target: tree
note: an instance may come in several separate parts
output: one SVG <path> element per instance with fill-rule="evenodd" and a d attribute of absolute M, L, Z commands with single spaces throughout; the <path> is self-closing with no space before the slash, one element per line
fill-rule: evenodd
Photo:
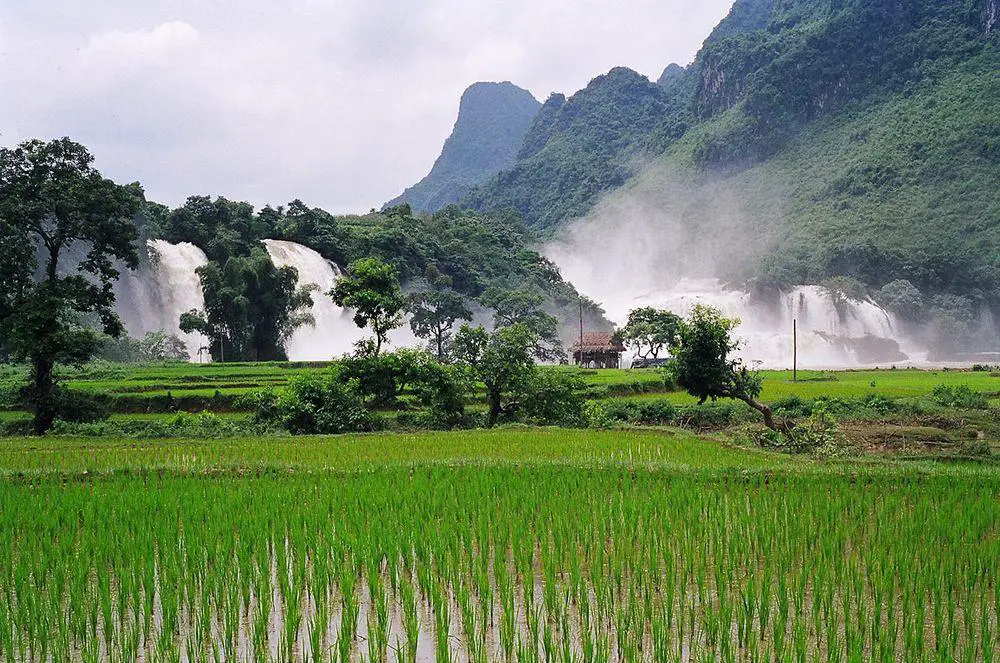
<path fill-rule="evenodd" d="M 644 307 L 630 311 L 626 325 L 619 330 L 618 335 L 624 345 L 634 349 L 639 357 L 643 359 L 657 359 L 664 348 L 668 348 L 673 343 L 681 318 L 668 310 L 659 310 L 652 307 Z"/>
<path fill-rule="evenodd" d="M 524 324 L 516 323 L 510 326 L 498 328 L 490 334 L 481 327 L 462 326 L 456 335 L 454 343 L 456 358 L 466 366 L 474 377 L 484 384 L 489 408 L 488 427 L 494 427 L 504 415 L 513 416 L 528 397 L 535 377 L 536 367 L 533 355 L 538 339 L 534 332 Z"/>
<path fill-rule="evenodd" d="M 375 335 L 374 355 L 378 355 L 386 341 L 389 332 L 402 324 L 402 313 L 406 304 L 406 300 L 401 291 L 396 269 L 375 256 L 354 261 L 348 267 L 348 275 L 340 279 L 329 293 L 335 304 L 355 311 L 354 320 L 358 327 L 363 329 L 370 326 Z"/>
<path fill-rule="evenodd" d="M 740 320 L 725 318 L 717 308 L 697 304 L 688 318 L 679 322 L 671 349 L 672 357 L 669 368 L 679 386 L 698 398 L 700 405 L 709 399 L 727 398 L 741 400 L 762 414 L 766 425 L 773 430 L 780 430 L 775 422 L 771 408 L 757 400 L 762 390 L 762 378 L 758 372 L 749 370 L 740 359 L 729 355 L 740 348 L 740 341 L 732 339 L 732 333 Z"/>
<path fill-rule="evenodd" d="M 298 327 L 314 323 L 309 310 L 313 303 L 309 289 L 297 287 L 298 272 L 292 267 L 276 267 L 263 248 L 256 245 L 248 256 L 231 255 L 224 263 L 210 262 L 198 270 L 205 298 L 205 310 L 181 314 L 180 327 L 183 332 L 200 332 L 209 338 L 212 358 L 222 361 L 270 361 L 287 359 L 284 345 Z"/>
<path fill-rule="evenodd" d="M 472 315 L 464 297 L 439 281 L 431 284 L 430 289 L 414 293 L 410 297 L 409 309 L 412 315 L 410 322 L 411 331 L 419 338 L 428 339 L 434 348 L 438 361 L 443 363 L 445 356 L 445 347 L 452 334 L 452 329 L 458 320 L 471 321 Z"/>
<path fill-rule="evenodd" d="M 80 316 L 95 315 L 106 334 L 117 338 L 124 329 L 115 311 L 112 284 L 118 277 L 120 265 L 133 270 L 139 263 L 135 245 L 137 233 L 133 220 L 141 206 L 141 189 L 136 185 L 124 187 L 104 178 L 92 165 L 93 158 L 84 146 L 64 138 L 47 142 L 31 139 L 12 149 L 0 149 L 0 269 L 0 343 L 16 358 L 29 360 L 31 367 L 28 397 L 34 411 L 34 429 L 39 435 L 50 429 L 57 414 L 58 388 L 53 370 L 57 363 L 79 364 L 90 358 L 99 346 L 98 334 L 84 326 Z"/>
<path fill-rule="evenodd" d="M 533 352 L 538 359 L 550 361 L 563 358 L 565 355 L 558 332 L 558 323 L 555 317 L 542 310 L 543 296 L 524 290 L 504 290 L 497 288 L 490 288 L 479 298 L 483 305 L 493 310 L 495 328 L 501 328 L 519 324 L 528 328 L 536 336 L 536 343 Z"/>

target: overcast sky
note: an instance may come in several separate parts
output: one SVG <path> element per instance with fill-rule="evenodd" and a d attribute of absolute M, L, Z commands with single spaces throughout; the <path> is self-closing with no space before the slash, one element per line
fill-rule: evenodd
<path fill-rule="evenodd" d="M 252 202 L 282 204 L 297 197 L 333 212 L 360 212 L 379 206 L 427 173 L 454 123 L 462 90 L 476 81 L 513 81 L 543 100 L 553 91 L 572 93 L 616 65 L 628 66 L 654 79 L 670 61 L 687 65 L 713 26 L 726 14 L 733 0 L 362 0 L 164 0 L 150 3 L 133 0 L 0 0 L 0 143 L 8 147 L 26 138 L 69 136 L 90 148 L 104 174 L 120 182 L 141 181 L 151 199 L 174 205 L 195 194 L 223 195 Z"/>

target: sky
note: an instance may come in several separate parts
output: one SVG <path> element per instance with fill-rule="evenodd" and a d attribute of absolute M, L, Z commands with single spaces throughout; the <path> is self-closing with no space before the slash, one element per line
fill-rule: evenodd
<path fill-rule="evenodd" d="M 552 92 L 572 93 L 615 66 L 628 66 L 655 80 L 668 63 L 689 64 L 708 33 L 727 13 L 733 0 L 267 0 L 160 0 L 152 3 L 133 0 L 0 0 L 0 145 L 11 147 L 24 139 L 68 136 L 88 147 L 104 175 L 122 183 L 141 181 L 149 199 L 178 206 L 190 195 L 219 195 L 260 205 L 285 203 L 297 198 L 335 213 L 363 212 L 380 206 L 428 173 L 454 123 L 462 91 L 476 81 L 513 81 L 542 101 Z"/>

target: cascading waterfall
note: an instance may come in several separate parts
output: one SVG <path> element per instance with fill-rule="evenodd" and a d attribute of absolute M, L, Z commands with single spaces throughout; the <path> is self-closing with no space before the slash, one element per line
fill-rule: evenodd
<path fill-rule="evenodd" d="M 179 322 L 180 315 L 191 310 L 202 310 L 205 304 L 200 280 L 196 270 L 207 263 L 208 259 L 202 250 L 190 243 L 171 244 L 163 239 L 147 240 L 148 263 L 135 272 L 124 270 L 116 288 L 117 307 L 126 329 L 131 336 L 140 337 L 149 332 L 161 331 L 178 336 L 185 342 L 190 359 L 198 359 L 200 349 L 208 345 L 207 338 L 199 333 L 184 334 L 180 331 Z"/>
<path fill-rule="evenodd" d="M 315 326 L 304 326 L 295 331 L 287 344 L 286 349 L 290 360 L 311 361 L 327 360 L 352 351 L 353 344 L 363 336 L 348 312 L 336 306 L 327 294 L 333 287 L 342 274 L 339 268 L 316 251 L 300 244 L 279 240 L 262 240 L 275 267 L 293 266 L 298 272 L 298 285 L 314 287 L 312 294 L 313 304 L 311 312 L 315 321 Z"/>
<path fill-rule="evenodd" d="M 799 367 L 833 368 L 906 361 L 908 357 L 897 344 L 901 336 L 898 323 L 892 315 L 872 302 L 848 300 L 837 303 L 825 289 L 817 286 L 802 286 L 780 295 L 776 301 L 762 301 L 745 292 L 726 288 L 717 279 L 682 279 L 674 287 L 635 298 L 625 309 L 648 305 L 687 315 L 696 303 L 717 307 L 728 317 L 739 318 L 742 322 L 735 335 L 745 342 L 739 354 L 748 362 L 759 362 L 763 367 L 791 367 L 793 359 L 793 321 L 797 321 Z M 620 308 L 611 314 L 624 322 L 628 310 Z"/>
<path fill-rule="evenodd" d="M 157 329 L 178 335 L 185 343 L 192 359 L 198 357 L 199 350 L 208 345 L 208 339 L 200 333 L 185 334 L 180 331 L 179 320 L 181 314 L 193 310 L 203 310 L 205 305 L 201 282 L 196 270 L 209 262 L 205 253 L 193 244 L 185 242 L 174 244 L 158 239 L 147 241 L 152 268 L 156 276 L 155 281 L 158 298 L 156 309 L 160 317 L 153 316 Z"/>

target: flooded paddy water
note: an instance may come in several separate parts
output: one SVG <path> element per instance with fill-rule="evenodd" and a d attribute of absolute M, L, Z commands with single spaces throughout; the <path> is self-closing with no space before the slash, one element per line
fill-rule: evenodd
<path fill-rule="evenodd" d="M 144 474 L 75 479 L 34 477 L 0 484 L 0 523 L 8 543 L 0 553 L 0 660 L 256 661 L 759 660 L 770 658 L 857 660 L 920 660 L 930 652 L 954 660 L 987 660 L 997 645 L 1000 482 L 992 475 L 900 477 L 887 473 L 861 477 L 696 471 L 659 473 L 633 468 L 490 467 L 472 465 L 347 473 L 161 476 Z"/>

